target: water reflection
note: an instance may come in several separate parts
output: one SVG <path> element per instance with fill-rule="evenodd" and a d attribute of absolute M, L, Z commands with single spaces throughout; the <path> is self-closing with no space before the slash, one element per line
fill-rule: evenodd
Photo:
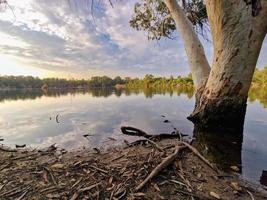
<path fill-rule="evenodd" d="M 167 95 L 172 96 L 176 92 L 177 95 L 185 94 L 190 99 L 193 97 L 194 93 L 193 89 L 191 88 L 186 87 L 182 87 L 174 91 L 174 90 L 170 89 L 163 89 L 145 88 L 144 90 L 140 89 L 118 89 L 104 88 L 90 89 L 62 90 L 50 90 L 46 91 L 35 89 L 29 90 L 31 89 L 25 90 L 6 90 L 0 91 L 0 102 L 8 101 L 13 100 L 24 100 L 31 99 L 33 100 L 39 98 L 43 96 L 50 97 L 57 97 L 69 95 L 75 96 L 76 95 L 90 95 L 93 97 L 108 97 L 112 95 L 119 97 L 123 94 L 126 96 L 129 96 L 133 94 L 137 95 L 140 94 L 144 94 L 146 98 L 151 98 L 155 95 Z"/>
<path fill-rule="evenodd" d="M 137 127 L 150 133 L 170 132 L 173 130 L 168 123 L 163 123 L 161 115 L 167 116 L 174 126 L 184 133 L 196 138 L 194 145 L 207 157 L 224 169 L 229 169 L 229 166 L 238 166 L 244 177 L 250 180 L 257 181 L 266 184 L 267 157 L 267 150 L 266 146 L 267 142 L 266 132 L 267 128 L 267 109 L 264 108 L 267 97 L 263 93 L 250 91 L 250 94 L 244 127 L 234 132 L 221 131 L 214 131 L 210 133 L 198 130 L 185 118 L 192 112 L 194 105 L 194 92 L 192 88 L 184 87 L 175 90 L 165 89 L 155 89 L 147 88 L 143 90 L 130 90 L 124 89 L 120 90 L 108 89 L 80 90 L 50 90 L 45 93 L 40 90 L 26 90 L 0 91 L 0 138 L 5 138 L 4 143 L 9 145 L 22 144 L 26 144 L 35 147 L 45 147 L 55 143 L 64 148 L 78 148 L 83 146 L 98 147 L 105 147 L 114 143 L 114 141 L 110 141 L 108 137 L 116 138 L 118 143 L 125 139 L 129 140 L 130 138 L 121 135 L 119 126 L 126 125 Z M 82 135 L 88 133 L 92 135 L 88 141 Z M 59 114 L 59 125 L 54 119 Z"/>
<path fill-rule="evenodd" d="M 232 130 L 231 132 L 226 132 L 222 130 L 214 130 L 207 132 L 207 130 L 203 131 L 195 127 L 193 135 L 195 139 L 192 144 L 207 158 L 211 161 L 217 164 L 218 167 L 228 172 L 231 168 L 231 166 L 238 166 L 240 174 L 242 171 L 242 155 L 241 157 L 243 138 L 243 127 L 239 129 Z"/>
<path fill-rule="evenodd" d="M 263 86 L 265 87 L 257 87 L 251 88 L 249 92 L 249 96 L 248 100 L 251 102 L 259 101 L 264 108 L 267 108 L 267 86 Z"/>

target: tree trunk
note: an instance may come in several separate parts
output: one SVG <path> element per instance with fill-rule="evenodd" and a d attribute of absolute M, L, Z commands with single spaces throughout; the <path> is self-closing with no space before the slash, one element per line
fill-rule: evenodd
<path fill-rule="evenodd" d="M 185 14 L 185 13 L 179 5 L 176 0 L 166 0 L 164 1 L 170 12 L 170 13 L 176 24 L 176 27 L 180 34 L 183 40 L 185 48 L 189 62 L 189 64 L 191 71 L 195 88 L 197 89 L 205 82 L 209 75 L 210 71 L 210 67 L 205 55 L 204 49 L 198 37 L 193 28 L 192 24 L 188 19 Z"/>
<path fill-rule="evenodd" d="M 262 44 L 267 31 L 267 0 L 258 1 L 256 6 L 255 3 L 249 4 L 244 0 L 207 0 L 206 4 L 213 42 L 214 48 L 214 54 L 212 68 L 206 84 L 199 88 L 196 97 L 196 106 L 194 111 L 188 118 L 195 123 L 200 124 L 204 127 L 220 126 L 230 126 L 234 125 L 239 126 L 238 122 L 243 123 L 239 116 L 243 116 L 246 110 L 246 103 L 248 92 L 252 79 L 256 64 Z"/>

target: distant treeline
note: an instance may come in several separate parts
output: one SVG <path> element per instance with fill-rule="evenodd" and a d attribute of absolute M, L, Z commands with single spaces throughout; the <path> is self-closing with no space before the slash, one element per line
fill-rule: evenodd
<path fill-rule="evenodd" d="M 171 88 L 178 85 L 188 86 L 192 86 L 193 84 L 192 80 L 191 75 L 184 77 L 180 76 L 176 78 L 171 77 L 169 78 L 154 77 L 153 75 L 147 75 L 142 79 L 137 78 L 131 79 L 130 77 L 122 78 L 118 76 L 112 79 L 112 78 L 105 76 L 95 76 L 87 80 L 83 79 L 79 80 L 73 79 L 69 80 L 65 79 L 53 78 L 48 78 L 42 79 L 30 76 L 0 76 L 0 89 L 21 89 L 30 88 L 35 89 L 39 88 L 62 89 L 85 88 L 97 88 L 114 87 L 114 86 L 118 87 L 141 88 L 155 87 L 156 88 Z"/>
<path fill-rule="evenodd" d="M 122 78 L 118 76 L 114 78 L 111 78 L 107 76 L 95 76 L 88 80 L 82 79 L 81 80 L 71 79 L 48 78 L 42 79 L 30 76 L 0 76 L 0 89 L 16 89 L 33 88 L 33 89 L 40 88 L 63 89 L 86 88 L 99 88 L 114 87 L 121 88 L 140 89 L 148 88 L 163 89 L 172 89 L 184 87 L 188 87 L 193 88 L 193 82 L 191 74 L 184 77 L 179 76 L 175 77 L 171 76 L 167 78 L 165 77 L 155 77 L 151 74 L 147 74 L 144 78 L 129 78 L 131 77 Z M 253 79 L 252 84 L 252 88 L 257 88 L 261 87 L 267 88 L 267 66 L 262 69 L 256 69 Z"/>
<path fill-rule="evenodd" d="M 254 102 L 252 101 L 258 100 L 266 109 L 267 107 L 267 66 L 266 66 L 262 69 L 256 69 L 256 70 L 253 77 L 252 84 L 252 85 L 249 92 L 249 101 Z"/>
<path fill-rule="evenodd" d="M 113 79 L 109 77 L 105 76 L 95 76 L 88 80 L 83 79 L 79 80 L 73 79 L 69 80 L 65 79 L 53 78 L 48 78 L 42 79 L 30 76 L 0 76 L 0 89 L 21 89 L 30 88 L 35 89 L 45 87 L 55 89 L 61 89 L 82 88 L 93 88 L 110 87 L 114 86 L 118 84 L 125 84 L 126 82 L 122 78 L 118 76 Z"/>
<path fill-rule="evenodd" d="M 148 74 L 142 79 L 137 78 L 127 81 L 127 87 L 130 88 L 163 88 L 161 89 L 168 88 L 193 87 L 193 82 L 191 74 L 187 75 L 189 76 L 183 77 L 179 76 L 175 78 L 172 76 L 168 77 L 170 78 L 162 77 L 155 77 L 152 75 Z"/>
<path fill-rule="evenodd" d="M 254 74 L 252 82 L 253 84 L 253 86 L 258 86 L 267 85 L 267 66 L 263 67 L 265 68 L 260 69 L 256 69 Z"/>

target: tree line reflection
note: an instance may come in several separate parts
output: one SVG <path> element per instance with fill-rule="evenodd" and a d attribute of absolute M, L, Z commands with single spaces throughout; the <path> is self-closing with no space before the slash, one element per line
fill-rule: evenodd
<path fill-rule="evenodd" d="M 35 90 L 4 90 L 0 91 L 0 102 L 6 101 L 17 100 L 32 100 L 40 98 L 44 96 L 49 97 L 58 97 L 70 95 L 74 96 L 77 95 L 89 95 L 93 97 L 108 97 L 112 95 L 119 97 L 123 95 L 127 96 L 134 95 L 144 94 L 145 98 L 153 98 L 154 95 L 168 95 L 172 97 L 174 95 L 179 95 L 184 94 L 190 99 L 194 96 L 194 92 L 191 87 L 182 87 L 175 90 L 167 88 L 163 89 L 152 88 L 138 89 L 123 89 L 107 88 L 85 89 L 87 90 L 82 89 L 66 90 L 51 90 L 45 91 L 37 89 Z"/>
<path fill-rule="evenodd" d="M 194 91 L 192 87 L 183 86 L 174 89 L 168 88 L 154 88 L 132 89 L 127 89 L 103 88 L 87 89 L 57 90 L 53 90 L 43 91 L 38 89 L 26 90 L 0 90 L 0 102 L 6 101 L 17 100 L 23 100 L 32 99 L 32 100 L 40 98 L 44 96 L 51 97 L 57 97 L 69 95 L 75 96 L 76 95 L 90 95 L 93 97 L 108 97 L 112 95 L 119 97 L 123 95 L 127 96 L 134 95 L 143 94 L 147 98 L 153 98 L 154 95 L 168 95 L 171 97 L 174 95 L 180 96 L 182 94 L 186 95 L 190 99 L 194 96 Z M 248 101 L 250 102 L 259 101 L 264 108 L 267 108 L 267 88 L 251 88 L 249 95 Z"/>

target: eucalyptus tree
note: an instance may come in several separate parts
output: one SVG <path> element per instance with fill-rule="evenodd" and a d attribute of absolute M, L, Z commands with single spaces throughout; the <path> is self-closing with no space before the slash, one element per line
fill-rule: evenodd
<path fill-rule="evenodd" d="M 252 79 L 256 64 L 262 44 L 267 32 L 267 0 L 180 0 L 141 0 L 135 5 L 134 14 L 130 22 L 131 26 L 136 29 L 146 31 L 149 39 L 158 40 L 164 37 L 173 38 L 177 30 L 183 42 L 186 52 L 196 91 L 196 103 L 194 111 L 188 118 L 195 123 L 199 124 L 203 127 L 231 124 L 236 120 L 240 120 L 245 113 L 248 92 Z M 211 67 L 208 63 L 203 46 L 199 38 L 199 35 L 205 36 L 208 29 L 210 30 L 213 47 L 213 61 Z"/>
<path fill-rule="evenodd" d="M 134 9 L 134 14 L 130 22 L 131 26 L 136 29 L 146 31 L 148 35 L 148 39 L 158 40 L 164 37 L 171 38 L 178 32 L 183 41 L 187 56 L 196 91 L 196 103 L 194 111 L 188 118 L 194 122 L 204 127 L 214 125 L 231 123 L 235 120 L 239 120 L 245 114 L 248 92 L 252 79 L 256 64 L 262 44 L 267 32 L 267 0 L 161 0 L 138 0 Z M 212 36 L 213 50 L 213 58 L 212 67 L 208 63 L 203 46 L 198 36 L 201 35 L 205 37 L 205 33 L 208 28 Z M 7 0 L 0 0 L 0 4 L 7 3 Z M 111 6 L 113 6 L 112 1 L 108 0 Z M 94 0 L 87 0 L 93 4 Z M 75 2 L 79 0 L 72 0 Z"/>

